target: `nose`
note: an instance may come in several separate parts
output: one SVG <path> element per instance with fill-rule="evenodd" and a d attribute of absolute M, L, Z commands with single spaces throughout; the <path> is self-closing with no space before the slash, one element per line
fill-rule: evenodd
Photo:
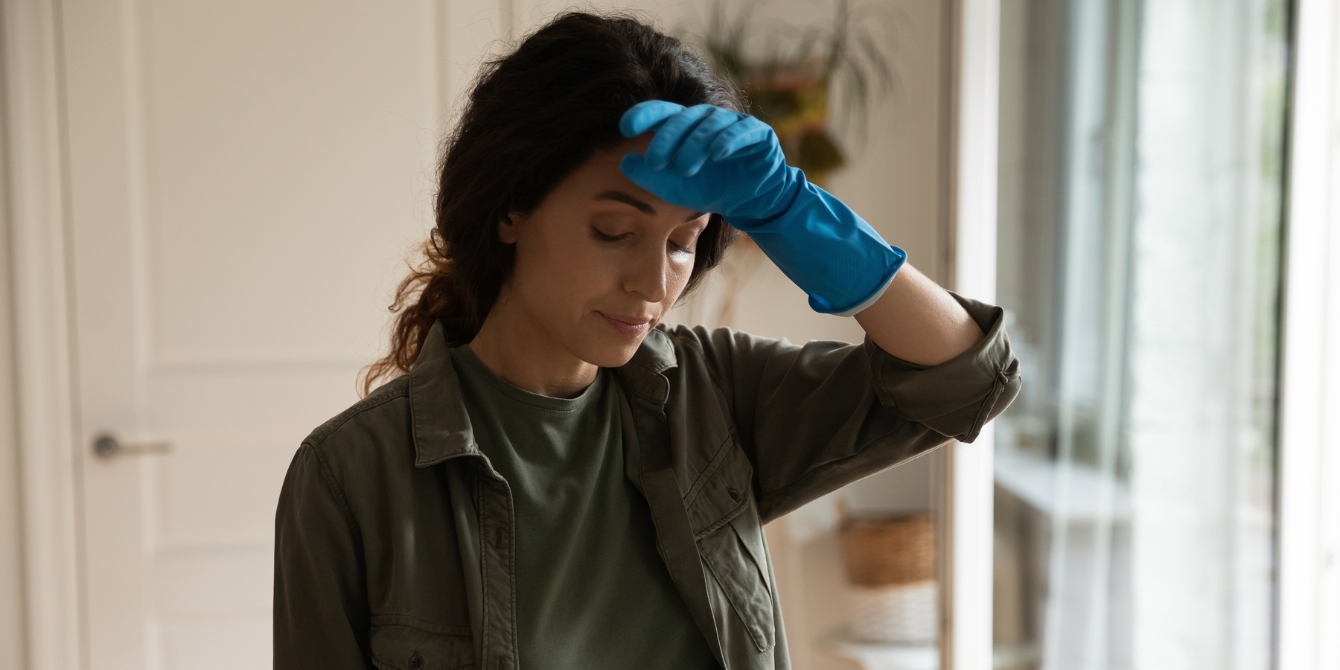
<path fill-rule="evenodd" d="M 624 284 L 627 291 L 638 295 L 644 300 L 651 303 L 659 303 L 665 300 L 668 292 L 668 260 L 663 249 L 658 249 L 651 245 L 644 245 L 644 250 L 633 256 L 631 265 L 626 271 Z"/>

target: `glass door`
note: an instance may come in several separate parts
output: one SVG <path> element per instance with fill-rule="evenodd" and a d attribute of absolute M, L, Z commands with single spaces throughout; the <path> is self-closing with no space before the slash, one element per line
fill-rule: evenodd
<path fill-rule="evenodd" d="M 997 423 L 995 458 L 994 640 L 996 668 L 1106 670 L 1133 668 L 1269 668 L 1272 656 L 1276 458 L 1275 429 L 1280 237 L 1289 5 L 1283 0 L 1224 0 L 1216 2 L 1001 0 L 997 289 L 1023 369 L 1024 393 Z"/>

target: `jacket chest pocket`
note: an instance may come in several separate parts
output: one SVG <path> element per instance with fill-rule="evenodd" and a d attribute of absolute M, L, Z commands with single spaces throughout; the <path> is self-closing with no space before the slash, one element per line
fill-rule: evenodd
<path fill-rule="evenodd" d="M 733 440 L 728 440 L 690 493 L 687 502 L 690 520 L 701 556 L 716 584 L 760 652 L 772 649 L 775 644 L 774 601 L 765 540 L 752 492 L 752 466 L 744 453 Z"/>
<path fill-rule="evenodd" d="M 445 633 L 402 623 L 373 624 L 370 630 L 370 644 L 373 665 L 380 670 L 454 670 L 474 668 L 473 639 L 469 633 Z M 373 617 L 374 621 L 384 618 L 400 619 L 403 617 Z"/>

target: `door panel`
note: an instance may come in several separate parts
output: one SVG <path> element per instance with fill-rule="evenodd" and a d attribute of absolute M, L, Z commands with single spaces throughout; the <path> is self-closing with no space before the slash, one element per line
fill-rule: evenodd
<path fill-rule="evenodd" d="M 160 439 L 172 444 L 169 453 L 99 457 L 87 448 L 81 457 L 89 658 L 93 668 L 261 667 L 269 665 L 274 506 L 290 457 L 308 431 L 356 400 L 356 371 L 380 352 L 391 290 L 403 274 L 405 257 L 431 224 L 433 166 L 450 86 L 475 60 L 444 48 L 454 28 L 439 3 L 74 1 L 61 6 L 69 148 L 80 433 L 86 445 L 105 430 L 127 443 Z M 457 13 L 498 16 L 496 5 L 466 3 Z M 456 55 L 459 67 L 440 67 L 443 53 Z"/>

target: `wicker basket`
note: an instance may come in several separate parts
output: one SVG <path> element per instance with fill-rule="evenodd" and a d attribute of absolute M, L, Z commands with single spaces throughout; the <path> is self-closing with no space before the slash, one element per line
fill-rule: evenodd
<path fill-rule="evenodd" d="M 934 579 L 934 532 L 929 513 L 919 513 L 899 517 L 881 518 L 853 518 L 842 521 L 841 541 L 848 580 L 854 585 L 869 587 L 891 586 L 922 582 Z"/>
<path fill-rule="evenodd" d="M 927 644 L 935 641 L 938 622 L 935 574 L 935 535 L 929 514 L 922 513 L 893 517 L 869 518 L 849 518 L 841 507 L 841 541 L 847 577 L 852 585 L 848 631 L 851 638 L 866 642 L 904 644 Z"/>
<path fill-rule="evenodd" d="M 914 645 L 934 643 L 937 636 L 937 589 L 933 579 L 919 582 L 878 587 L 855 587 L 851 594 L 848 630 L 850 639 L 863 642 Z"/>

